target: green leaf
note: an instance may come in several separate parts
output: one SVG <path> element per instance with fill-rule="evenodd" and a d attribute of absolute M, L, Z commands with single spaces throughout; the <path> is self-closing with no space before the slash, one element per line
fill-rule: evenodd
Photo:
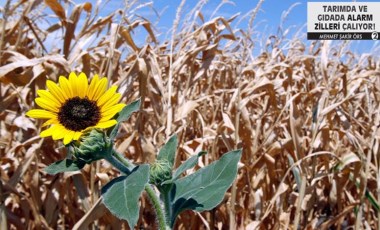
<path fill-rule="evenodd" d="M 160 150 L 158 155 L 157 160 L 166 160 L 172 165 L 174 164 L 175 156 L 175 155 L 177 148 L 178 142 L 177 135 L 173 135 L 165 144 Z"/>
<path fill-rule="evenodd" d="M 188 159 L 182 164 L 177 168 L 173 174 L 172 179 L 164 182 L 162 185 L 172 183 L 180 177 L 182 173 L 183 173 L 187 170 L 194 167 L 197 163 L 198 162 L 198 158 L 208 153 L 206 151 L 202 151 Z"/>
<path fill-rule="evenodd" d="M 117 120 L 117 124 L 115 126 L 112 130 L 110 134 L 111 141 L 112 140 L 116 137 L 120 123 L 125 121 L 128 120 L 132 113 L 133 113 L 139 110 L 140 109 L 141 99 L 139 99 L 131 103 L 126 106 L 120 111 L 118 116 L 116 120 Z"/>
<path fill-rule="evenodd" d="M 66 157 L 66 159 L 58 161 L 46 167 L 44 170 L 47 173 L 53 175 L 63 172 L 76 171 L 81 169 L 85 166 L 85 162 L 81 161 L 75 161 L 71 159 L 67 159 Z"/>
<path fill-rule="evenodd" d="M 141 99 L 137 99 L 137 100 L 129 104 L 125 107 L 119 112 L 119 116 L 117 117 L 117 121 L 118 123 L 123 122 L 127 120 L 128 120 L 132 113 L 138 111 L 140 109 Z"/>
<path fill-rule="evenodd" d="M 103 201 L 106 207 L 110 210 L 112 214 L 119 218 L 127 221 L 131 229 L 133 229 L 137 222 L 139 217 L 139 198 L 141 194 L 149 180 L 149 165 L 145 164 L 135 167 L 134 170 L 127 176 L 121 176 L 112 180 L 106 185 L 102 189 Z"/>
<path fill-rule="evenodd" d="M 236 177 L 237 171 L 237 166 L 242 154 L 242 150 L 240 149 L 224 154 L 220 159 L 190 175 L 176 180 L 171 191 L 172 202 L 172 209 L 171 224 L 173 225 L 178 214 L 184 210 L 191 209 L 191 210 L 200 211 L 210 210 L 218 205 L 222 200 L 227 189 L 229 188 Z"/>

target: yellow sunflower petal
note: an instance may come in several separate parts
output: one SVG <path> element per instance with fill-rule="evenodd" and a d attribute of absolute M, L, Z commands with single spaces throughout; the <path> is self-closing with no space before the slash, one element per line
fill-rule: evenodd
<path fill-rule="evenodd" d="M 59 105 L 55 104 L 48 100 L 44 98 L 36 98 L 35 101 L 39 106 L 47 110 L 54 112 L 59 112 Z"/>
<path fill-rule="evenodd" d="M 121 94 L 119 93 L 115 93 L 101 108 L 102 113 L 103 111 L 107 111 L 107 109 L 114 105 L 118 103 L 121 97 Z"/>
<path fill-rule="evenodd" d="M 64 103 L 67 98 L 64 94 L 61 88 L 54 83 L 53 81 L 47 80 L 46 84 L 47 86 L 47 87 L 53 96 L 59 100 L 59 102 Z"/>
<path fill-rule="evenodd" d="M 102 129 L 108 128 L 115 125 L 116 123 L 117 125 L 117 121 L 113 119 L 114 120 L 111 120 L 103 122 L 99 122 L 95 127 L 96 128 L 104 128 Z"/>
<path fill-rule="evenodd" d="M 75 131 L 69 131 L 69 132 L 65 134 L 63 142 L 65 146 L 66 145 L 68 144 L 73 140 L 74 134 L 75 136 Z"/>
<path fill-rule="evenodd" d="M 63 93 L 64 94 L 66 99 L 72 98 L 73 96 L 72 87 L 71 89 L 70 83 L 67 79 L 66 77 L 62 76 L 60 76 L 59 79 L 59 83 Z"/>
<path fill-rule="evenodd" d="M 97 103 L 99 107 L 102 107 L 106 102 L 112 98 L 115 93 L 117 89 L 117 86 L 113 86 L 110 88 L 98 99 Z"/>
<path fill-rule="evenodd" d="M 100 79 L 96 87 L 94 94 L 92 98 L 92 100 L 97 101 L 100 96 L 103 95 L 106 90 L 108 82 L 109 81 L 105 78 L 101 78 L 103 79 Z"/>
<path fill-rule="evenodd" d="M 56 128 L 55 126 L 51 126 L 51 127 L 45 130 L 40 133 L 40 137 L 45 137 L 52 136 Z"/>
<path fill-rule="evenodd" d="M 65 127 L 61 125 L 56 125 L 54 126 L 55 128 L 53 134 L 51 135 L 53 139 L 54 140 L 58 140 L 63 138 L 64 137 L 65 129 L 64 129 Z"/>
<path fill-rule="evenodd" d="M 59 122 L 56 118 L 52 118 L 43 123 L 41 127 L 43 127 L 53 124 L 58 124 Z"/>
<path fill-rule="evenodd" d="M 73 72 L 71 72 L 69 76 L 69 82 L 72 90 L 73 96 L 79 96 L 78 78 L 76 74 Z"/>
<path fill-rule="evenodd" d="M 64 136 L 70 131 L 65 128 L 65 127 L 61 125 L 57 125 L 55 130 L 54 131 L 52 136 L 53 140 L 58 140 L 64 138 Z"/>
<path fill-rule="evenodd" d="M 47 119 L 54 118 L 58 115 L 52 112 L 40 109 L 32 109 L 27 112 L 26 115 L 32 118 L 43 119 Z"/>
<path fill-rule="evenodd" d="M 81 136 L 83 133 L 81 132 L 75 132 L 74 137 L 73 135 L 73 140 L 78 140 Z"/>
<path fill-rule="evenodd" d="M 58 106 L 62 105 L 61 104 L 61 102 L 52 94 L 50 92 L 46 90 L 37 90 L 37 94 L 42 98 L 44 98 L 50 101 Z"/>
<path fill-rule="evenodd" d="M 99 81 L 99 79 L 98 75 L 95 75 L 92 79 L 89 87 L 87 93 L 88 98 L 91 100 L 92 100 L 96 90 L 97 85 Z"/>
<path fill-rule="evenodd" d="M 85 73 L 80 73 L 77 80 L 77 86 L 78 96 L 82 98 L 83 98 L 87 95 L 88 85 L 88 81 L 87 77 Z"/>
<path fill-rule="evenodd" d="M 115 105 L 109 108 L 108 110 L 101 114 L 102 117 L 100 121 L 98 122 L 103 122 L 108 120 L 112 118 L 115 114 L 121 111 L 126 105 L 124 104 L 118 104 L 116 105 Z"/>

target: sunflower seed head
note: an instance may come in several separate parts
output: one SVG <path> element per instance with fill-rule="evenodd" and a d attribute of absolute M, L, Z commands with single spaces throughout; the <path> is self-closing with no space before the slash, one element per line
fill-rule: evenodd
<path fill-rule="evenodd" d="M 106 155 L 109 148 L 109 144 L 110 142 L 104 132 L 100 130 L 94 129 L 91 130 L 91 131 L 83 135 L 80 139 L 80 141 L 75 144 L 74 145 L 74 156 L 78 159 L 88 163 L 101 159 Z"/>

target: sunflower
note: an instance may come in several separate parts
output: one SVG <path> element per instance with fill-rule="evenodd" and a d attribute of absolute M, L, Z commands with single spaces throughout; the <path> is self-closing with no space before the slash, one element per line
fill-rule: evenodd
<path fill-rule="evenodd" d="M 45 119 L 49 119 L 41 126 L 51 126 L 40 133 L 41 138 L 51 136 L 55 140 L 63 139 L 65 146 L 74 140 L 78 140 L 83 133 L 94 128 L 106 129 L 113 126 L 118 122 L 113 117 L 122 110 L 125 104 L 119 102 L 121 94 L 116 92 L 118 86 L 112 86 L 107 90 L 108 83 L 107 78 L 101 78 L 97 75 L 94 76 L 90 84 L 88 84 L 88 79 L 85 73 L 81 73 L 77 76 L 74 72 L 71 72 L 68 79 L 63 76 L 59 76 L 59 85 L 48 79 L 46 83 L 48 90 L 37 90 L 39 97 L 34 100 L 42 109 L 33 109 L 28 111 L 26 115 L 32 118 Z"/>

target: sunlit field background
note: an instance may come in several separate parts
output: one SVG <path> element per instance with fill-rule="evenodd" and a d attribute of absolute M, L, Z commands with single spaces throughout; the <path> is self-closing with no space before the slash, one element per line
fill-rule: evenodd
<path fill-rule="evenodd" d="M 175 229 L 348 229 L 379 229 L 380 169 L 380 76 L 379 45 L 360 53 L 352 42 L 306 41 L 304 31 L 285 27 L 280 22 L 274 34 L 266 33 L 255 20 L 261 9 L 261 1 L 246 14 L 229 16 L 218 14 L 218 6 L 208 18 L 202 13 L 205 2 L 201 1 L 189 10 L 184 10 L 184 0 L 179 5 L 168 31 L 160 31 L 150 19 L 137 13 L 141 8 L 158 15 L 160 11 L 138 1 L 120 2 L 119 9 L 104 16 L 99 16 L 107 4 L 76 3 L 72 1 L 21 1 L 2 1 L 0 25 L 0 175 L 0 229 L 128 229 L 127 224 L 111 215 L 100 201 L 100 188 L 120 173 L 104 161 L 95 162 L 78 172 L 49 175 L 42 170 L 48 165 L 67 156 L 62 142 L 39 138 L 42 122 L 26 117 L 24 112 L 36 107 L 34 101 L 37 89 L 44 89 L 47 78 L 56 81 L 60 75 L 68 76 L 71 71 L 86 73 L 90 77 L 96 74 L 107 77 L 111 83 L 117 85 L 125 103 L 141 98 L 143 102 L 141 110 L 122 126 L 116 145 L 119 151 L 136 163 L 153 162 L 160 146 L 174 133 L 178 134 L 180 146 L 176 160 L 176 165 L 202 150 L 209 152 L 200 160 L 198 168 L 209 164 L 229 150 L 243 148 L 238 177 L 221 204 L 210 212 L 198 213 L 186 210 L 177 220 Z M 142 200 L 138 229 L 156 229 L 153 209 L 145 196 Z M 291 14 L 290 10 L 282 15 L 283 21 Z"/>

